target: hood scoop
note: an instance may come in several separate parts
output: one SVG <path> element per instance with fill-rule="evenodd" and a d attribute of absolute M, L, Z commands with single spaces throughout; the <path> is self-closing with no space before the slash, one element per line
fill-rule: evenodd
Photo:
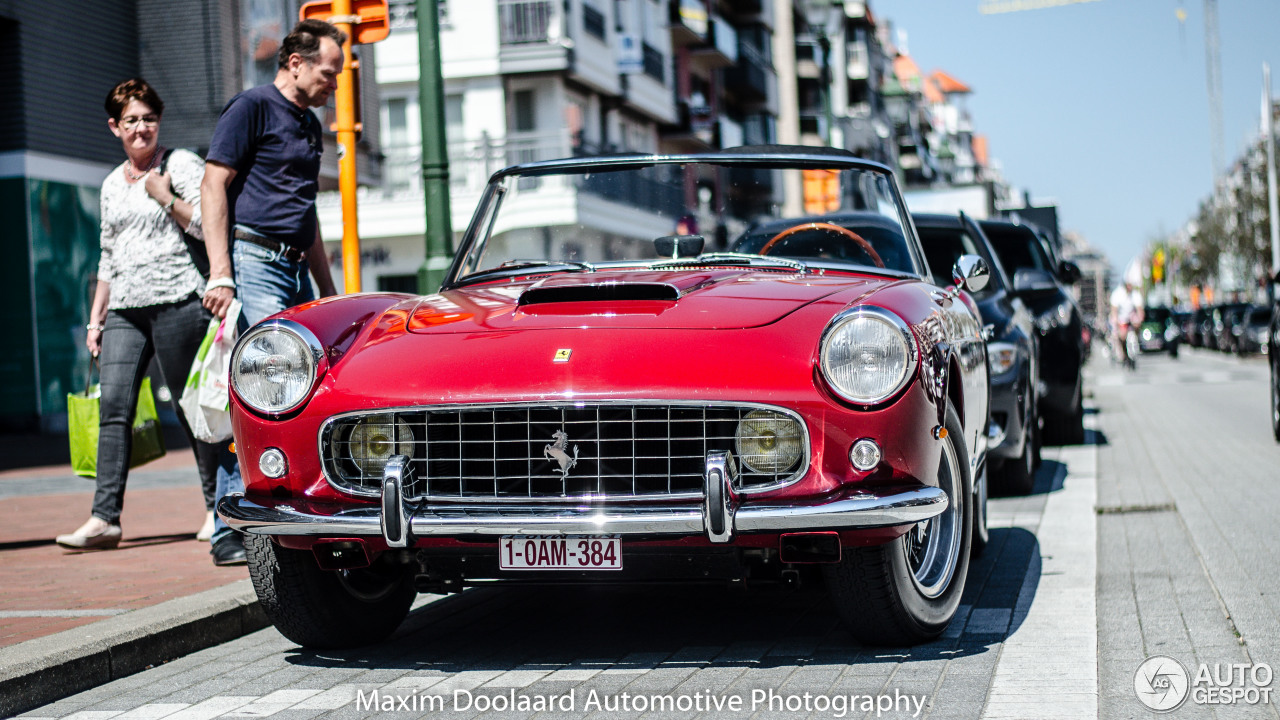
<path fill-rule="evenodd" d="M 673 302 L 681 297 L 681 291 L 673 284 L 657 282 L 628 282 L 606 281 L 586 283 L 540 283 L 531 287 L 519 296 L 517 303 L 520 307 L 543 304 L 573 302 L 652 301 L 662 301 Z"/>

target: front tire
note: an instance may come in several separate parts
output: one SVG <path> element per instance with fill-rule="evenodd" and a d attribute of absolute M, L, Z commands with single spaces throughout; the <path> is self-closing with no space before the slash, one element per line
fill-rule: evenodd
<path fill-rule="evenodd" d="M 1280 358 L 1275 357 L 1274 352 L 1269 362 L 1271 373 L 1270 372 L 1271 402 L 1271 420 L 1273 431 L 1273 435 L 1276 441 L 1280 443 Z"/>
<path fill-rule="evenodd" d="M 311 552 L 280 547 L 269 536 L 246 534 L 244 540 L 250 576 L 261 605 L 268 618 L 286 638 L 305 647 L 317 649 L 348 648 L 376 643 L 390 635 L 404 620 L 416 595 L 411 574 L 389 562 L 390 556 L 385 555 L 368 568 L 345 571 L 327 571 L 320 568 Z"/>
<path fill-rule="evenodd" d="M 939 637 L 954 617 L 962 596 L 971 555 L 972 507 L 971 482 L 961 426 L 953 408 L 948 407 L 946 419 L 947 437 L 942 441 L 938 481 L 951 502 L 942 514 L 913 527 L 905 535 L 880 546 L 848 549 L 840 563 L 823 565 L 827 586 L 842 621 L 858 641 L 874 645 L 900 646 L 918 644 Z"/>
<path fill-rule="evenodd" d="M 1083 444 L 1085 435 L 1083 424 L 1084 413 L 1081 382 L 1078 377 L 1073 405 L 1073 409 L 1065 412 L 1046 410 L 1043 415 L 1044 421 L 1044 437 L 1047 442 L 1056 445 L 1070 445 Z"/>

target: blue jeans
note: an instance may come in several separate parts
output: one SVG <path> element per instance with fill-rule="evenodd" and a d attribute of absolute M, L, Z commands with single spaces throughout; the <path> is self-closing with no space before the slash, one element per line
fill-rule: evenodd
<path fill-rule="evenodd" d="M 235 240 L 232 249 L 233 270 L 236 284 L 236 297 L 243 303 L 239 326 L 241 334 L 270 316 L 292 306 L 313 300 L 315 296 L 310 280 L 306 261 L 294 262 L 282 257 L 280 253 L 243 240 Z M 217 494 L 219 498 L 231 493 L 244 493 L 244 485 L 239 469 L 238 463 L 228 471 L 220 467 L 218 473 Z M 216 520 L 212 542 L 216 543 L 230 531 L 219 515 Z"/>

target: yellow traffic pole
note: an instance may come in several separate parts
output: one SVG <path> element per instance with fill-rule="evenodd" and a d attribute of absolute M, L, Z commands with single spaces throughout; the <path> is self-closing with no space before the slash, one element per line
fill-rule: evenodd
<path fill-rule="evenodd" d="M 339 188 L 342 206 L 343 228 L 342 252 L 344 275 L 344 292 L 349 293 L 361 291 L 360 243 L 358 235 L 356 194 L 357 190 L 357 173 L 355 144 L 356 122 L 352 45 L 358 17 L 352 14 L 352 0 L 333 0 L 331 23 L 346 33 L 348 40 L 343 46 L 344 62 L 342 71 L 339 76 L 335 98 L 337 121 L 334 129 L 337 135 L 339 166 Z"/>

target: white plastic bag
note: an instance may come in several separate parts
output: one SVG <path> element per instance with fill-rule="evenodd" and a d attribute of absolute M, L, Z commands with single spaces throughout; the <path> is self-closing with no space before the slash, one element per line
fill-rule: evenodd
<path fill-rule="evenodd" d="M 238 320 L 241 310 L 241 301 L 233 299 L 224 319 L 213 318 L 190 371 L 179 404 L 195 437 L 206 442 L 219 442 L 232 438 L 232 429 L 229 408 L 229 390 L 228 385 L 231 354 L 238 336 Z"/>

